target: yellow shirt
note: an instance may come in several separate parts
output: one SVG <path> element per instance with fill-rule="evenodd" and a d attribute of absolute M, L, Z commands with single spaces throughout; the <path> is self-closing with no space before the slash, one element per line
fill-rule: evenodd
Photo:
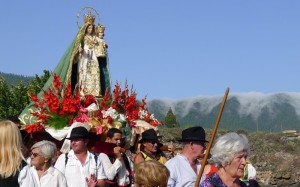
<path fill-rule="evenodd" d="M 146 155 L 148 154 L 145 154 L 145 153 L 141 151 L 141 153 L 143 157 L 145 160 L 145 161 L 152 160 L 154 160 L 150 157 Z M 160 156 L 158 160 L 156 160 L 162 164 L 166 163 L 165 162 L 165 160 L 163 156 Z"/>

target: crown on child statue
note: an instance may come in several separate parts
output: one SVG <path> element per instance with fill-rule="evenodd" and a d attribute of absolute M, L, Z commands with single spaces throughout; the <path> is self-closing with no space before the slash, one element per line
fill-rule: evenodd
<path fill-rule="evenodd" d="M 99 33 L 104 33 L 105 29 L 105 27 L 106 26 L 102 25 L 99 24 L 96 28 L 96 32 Z"/>
<path fill-rule="evenodd" d="M 84 15 L 84 23 L 87 24 L 87 23 L 90 24 L 94 24 L 95 18 L 95 16 L 89 11 L 88 13 Z"/>

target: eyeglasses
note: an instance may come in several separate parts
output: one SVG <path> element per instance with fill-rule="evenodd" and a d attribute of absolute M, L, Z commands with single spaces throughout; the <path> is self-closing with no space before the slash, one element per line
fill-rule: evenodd
<path fill-rule="evenodd" d="M 30 155 L 31 157 L 35 158 L 39 156 L 42 156 L 37 153 L 35 153 L 31 152 Z"/>

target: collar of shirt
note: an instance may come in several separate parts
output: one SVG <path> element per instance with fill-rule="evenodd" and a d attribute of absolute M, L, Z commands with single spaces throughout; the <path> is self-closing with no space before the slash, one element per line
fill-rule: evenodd
<path fill-rule="evenodd" d="M 68 153 L 68 157 L 79 161 L 79 160 L 75 154 L 73 150 L 72 150 Z M 94 155 L 88 151 L 87 150 L 87 155 L 86 159 L 85 164 L 90 160 L 94 158 L 93 157 Z"/>

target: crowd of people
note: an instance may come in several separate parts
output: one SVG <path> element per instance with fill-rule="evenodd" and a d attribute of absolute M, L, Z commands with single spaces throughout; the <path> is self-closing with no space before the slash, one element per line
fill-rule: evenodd
<path fill-rule="evenodd" d="M 193 127 L 183 130 L 181 140 L 182 148 L 169 147 L 169 151 L 174 152 L 180 150 L 177 154 L 173 154 L 173 158 L 167 159 L 163 151 L 160 150 L 160 136 L 152 129 L 147 130 L 142 133 L 142 137 L 139 142 L 140 146 L 140 150 L 133 159 L 131 154 L 126 154 L 130 150 L 125 150 L 122 146 L 122 131 L 113 127 L 107 131 L 105 142 L 100 141 L 95 144 L 93 151 L 88 149 L 88 144 L 90 139 L 90 135 L 87 129 L 83 126 L 74 127 L 71 132 L 68 138 L 71 142 L 71 149 L 68 153 L 57 155 L 57 147 L 53 142 L 46 140 L 38 141 L 29 148 L 30 152 L 28 159 L 26 156 L 28 152 L 22 141 L 21 133 L 17 125 L 11 121 L 3 119 L 0 123 L 0 186 L 7 187 L 21 186 L 56 187 L 74 186 L 91 187 L 99 186 L 102 187 L 129 187 L 133 186 L 142 187 L 164 187 L 195 186 L 196 181 L 200 171 L 203 155 L 205 151 L 207 142 L 204 129 L 201 127 Z M 258 186 L 254 183 L 256 171 L 247 158 L 250 150 L 248 140 L 245 135 L 232 132 L 221 136 L 216 140 L 211 152 L 210 158 L 214 164 L 207 164 L 201 177 L 200 183 L 199 187 L 213 187 L 218 186 L 223 187 L 231 187 Z"/>

